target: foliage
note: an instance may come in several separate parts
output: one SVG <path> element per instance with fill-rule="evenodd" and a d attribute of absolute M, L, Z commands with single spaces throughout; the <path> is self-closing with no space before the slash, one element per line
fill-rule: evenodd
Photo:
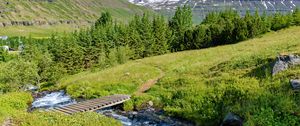
<path fill-rule="evenodd" d="M 35 112 L 33 113 L 23 113 L 20 115 L 14 116 L 13 121 L 14 124 L 22 126 L 107 126 L 107 124 L 111 125 L 112 126 L 121 126 L 120 122 L 104 116 L 97 113 L 93 113 L 89 112 L 85 113 L 79 113 L 71 116 L 60 113 L 55 113 L 47 112 L 49 113 L 41 112 Z"/>
<path fill-rule="evenodd" d="M 110 124 L 114 126 L 120 126 L 121 124 L 115 120 L 106 117 L 97 113 L 84 113 L 76 114 L 71 116 L 60 113 L 49 112 L 39 112 L 27 113 L 28 103 L 32 102 L 32 97 L 29 93 L 17 92 L 15 93 L 8 93 L 0 96 L 0 123 L 4 122 L 4 120 L 8 119 L 12 119 L 12 123 L 16 125 L 25 126 L 61 126 L 78 125 L 105 126 L 108 124 Z"/>
<path fill-rule="evenodd" d="M 123 109 L 126 111 L 133 111 L 134 107 L 134 102 L 131 100 L 127 101 L 126 101 L 123 106 Z"/>
<path fill-rule="evenodd" d="M 0 123 L 1 123 L 6 119 L 13 115 L 14 114 L 19 114 L 21 110 L 21 112 L 25 112 L 28 106 L 27 104 L 32 101 L 32 98 L 30 94 L 26 93 L 6 93 L 8 94 L 0 95 L 0 103 L 1 101 L 0 108 Z"/>
<path fill-rule="evenodd" d="M 0 67 L 1 72 L 0 75 L 0 80 L 2 83 L 9 84 L 18 84 L 19 86 L 20 87 L 26 84 L 35 84 L 39 78 L 39 76 L 37 72 L 37 65 L 20 59 L 20 60 L 15 59 L 4 64 Z"/>
<path fill-rule="evenodd" d="M 292 16 L 293 15 L 294 20 L 294 24 L 298 26 L 300 25 L 300 9 L 299 8 L 295 8 L 297 9 L 293 12 Z"/>

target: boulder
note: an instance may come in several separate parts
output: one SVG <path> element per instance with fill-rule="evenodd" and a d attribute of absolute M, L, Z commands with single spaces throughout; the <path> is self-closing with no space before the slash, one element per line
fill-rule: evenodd
<path fill-rule="evenodd" d="M 222 126 L 243 126 L 243 120 L 241 119 L 242 118 L 232 113 L 228 113 L 225 117 L 221 125 Z"/>
<path fill-rule="evenodd" d="M 35 92 L 38 91 L 39 88 L 36 86 L 30 84 L 25 86 L 25 91 Z"/>
<path fill-rule="evenodd" d="M 293 90 L 300 90 L 300 80 L 290 80 L 290 84 L 291 84 Z"/>
<path fill-rule="evenodd" d="M 287 69 L 292 66 L 297 65 L 299 65 L 300 63 L 300 56 L 293 54 L 289 54 L 291 55 L 280 55 L 278 56 L 276 61 L 273 67 L 272 74 L 272 75 L 276 75 L 278 73 Z"/>

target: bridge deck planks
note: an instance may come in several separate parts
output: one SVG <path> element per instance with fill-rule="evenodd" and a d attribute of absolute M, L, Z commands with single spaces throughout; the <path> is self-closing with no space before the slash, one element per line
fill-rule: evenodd
<path fill-rule="evenodd" d="M 95 99 L 85 101 L 74 104 L 69 105 L 61 107 L 57 107 L 53 109 L 54 111 L 61 112 L 67 114 L 72 114 L 80 112 L 91 111 L 93 111 L 109 107 L 119 104 L 120 104 L 130 99 L 130 96 L 128 95 L 114 95 L 110 96 L 107 96 Z"/>

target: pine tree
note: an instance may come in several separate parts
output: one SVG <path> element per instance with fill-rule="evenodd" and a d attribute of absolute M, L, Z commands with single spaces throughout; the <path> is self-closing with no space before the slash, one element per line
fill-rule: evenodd
<path fill-rule="evenodd" d="M 149 16 L 146 12 L 144 15 L 143 13 L 143 16 L 141 20 L 140 29 L 139 27 L 140 31 L 140 34 L 144 47 L 145 50 L 144 51 L 142 57 L 147 57 L 152 55 L 154 48 L 153 50 L 154 46 L 153 48 L 154 41 L 153 36 L 152 24 L 149 18 Z"/>
<path fill-rule="evenodd" d="M 102 16 L 96 21 L 95 26 L 96 27 L 110 25 L 113 23 L 112 17 L 110 13 L 108 12 L 104 12 L 100 15 Z"/>
<path fill-rule="evenodd" d="M 252 28 L 253 32 L 253 37 L 257 36 L 258 35 L 263 33 L 262 28 L 263 30 L 262 25 L 263 23 L 258 11 L 259 10 L 256 10 L 254 15 L 253 18 L 253 30 Z"/>
<path fill-rule="evenodd" d="M 193 45 L 194 43 L 193 47 L 195 47 L 192 49 L 198 49 L 205 48 L 211 46 L 211 37 L 209 29 L 208 30 L 207 26 L 203 25 L 200 25 L 196 27 L 193 33 Z"/>
<path fill-rule="evenodd" d="M 187 30 L 186 30 L 184 34 L 183 41 L 182 41 L 180 46 L 182 47 L 179 47 L 183 50 L 186 50 L 195 49 L 194 41 L 193 34 L 193 30 L 191 29 Z"/>
<path fill-rule="evenodd" d="M 207 14 L 205 18 L 202 22 L 201 24 L 208 24 L 217 23 L 219 20 L 219 13 L 215 12 L 211 12 Z"/>
<path fill-rule="evenodd" d="M 263 34 L 270 31 L 271 29 L 271 23 L 270 18 L 271 17 L 267 16 L 266 12 L 264 12 L 261 17 L 262 21 L 261 29 L 261 33 Z"/>
<path fill-rule="evenodd" d="M 273 15 L 271 29 L 272 30 L 276 31 L 286 27 L 287 23 L 287 21 L 283 15 L 279 13 L 277 13 Z"/>
<path fill-rule="evenodd" d="M 247 11 L 245 16 L 244 19 L 247 25 L 248 34 L 247 38 L 251 38 L 255 37 L 256 30 L 255 26 L 256 28 L 254 21 L 255 21 L 253 17 L 250 13 L 250 11 Z"/>
<path fill-rule="evenodd" d="M 169 24 L 172 31 L 173 37 L 174 37 L 172 43 L 171 42 L 172 50 L 175 51 L 179 51 L 183 50 L 182 46 L 183 48 L 182 42 L 184 39 L 184 35 L 185 31 L 191 28 L 192 28 L 192 13 L 191 8 L 185 5 L 183 8 L 179 7 L 177 8 L 174 16 L 171 20 Z"/>
<path fill-rule="evenodd" d="M 247 24 L 243 18 L 237 18 L 234 20 L 235 26 L 235 28 L 233 33 L 235 36 L 235 42 L 237 42 L 242 41 L 247 39 L 248 35 Z"/>
<path fill-rule="evenodd" d="M 142 58 L 143 53 L 145 49 L 141 37 L 139 30 L 141 25 L 141 19 L 139 15 L 135 15 L 135 16 L 132 21 L 129 22 L 128 31 L 130 33 L 129 42 L 129 44 L 128 42 L 130 48 L 132 49 L 134 53 L 132 59 L 135 59 Z"/>
<path fill-rule="evenodd" d="M 154 37 L 153 52 L 154 55 L 159 55 L 167 53 L 169 48 L 168 42 L 169 36 L 169 30 L 166 22 L 162 16 L 156 16 L 153 20 L 153 33 Z"/>
<path fill-rule="evenodd" d="M 293 13 L 293 16 L 294 24 L 298 26 L 300 26 L 300 9 L 298 8 L 297 7 Z"/>
<path fill-rule="evenodd" d="M 84 54 L 83 57 L 83 61 L 84 67 L 85 69 L 90 68 L 95 64 L 96 64 L 99 58 L 99 51 L 100 51 L 98 47 L 97 46 L 97 41 L 92 37 L 93 33 L 91 35 L 91 32 L 94 32 L 94 29 L 90 31 L 88 30 L 83 30 L 76 34 L 76 37 L 75 37 L 78 44 L 81 48 Z"/>
<path fill-rule="evenodd" d="M 226 44 L 234 42 L 235 38 L 235 35 L 233 34 L 234 28 L 235 30 L 234 20 L 239 17 L 239 16 L 236 11 L 228 10 L 223 12 L 220 15 L 223 20 L 224 30 L 223 30 L 221 35 L 222 37 L 221 42 L 222 40 L 221 44 Z"/>
<path fill-rule="evenodd" d="M 81 47 L 77 44 L 75 38 L 74 40 L 74 36 L 66 36 L 62 38 L 61 37 L 57 38 L 53 38 L 51 39 L 52 43 L 49 44 L 49 51 L 53 57 L 53 61 L 54 61 L 57 63 L 62 64 L 63 67 L 66 68 L 67 72 L 71 74 L 74 74 L 81 71 L 83 69 L 84 63 L 83 64 L 84 53 Z"/>

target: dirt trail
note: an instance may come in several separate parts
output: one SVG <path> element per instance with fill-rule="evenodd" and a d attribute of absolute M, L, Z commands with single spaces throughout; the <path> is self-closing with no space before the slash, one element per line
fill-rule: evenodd
<path fill-rule="evenodd" d="M 140 95 L 146 92 L 147 91 L 155 84 L 162 78 L 166 75 L 165 74 L 160 68 L 156 67 L 160 72 L 160 75 L 157 77 L 153 79 L 151 79 L 141 85 L 139 88 L 134 94 L 139 95 Z"/>
<path fill-rule="evenodd" d="M 12 122 L 11 118 L 7 118 L 3 123 L 1 126 L 14 126 L 14 124 Z"/>

